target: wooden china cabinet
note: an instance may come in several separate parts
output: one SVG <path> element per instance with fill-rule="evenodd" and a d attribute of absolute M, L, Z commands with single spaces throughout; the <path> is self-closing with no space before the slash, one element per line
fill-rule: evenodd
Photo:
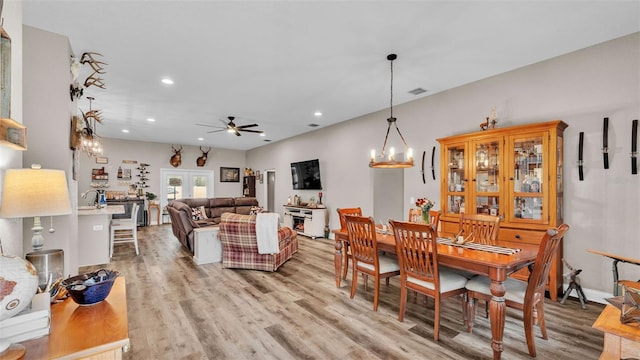
<path fill-rule="evenodd" d="M 558 120 L 547 122 L 493 129 L 438 139 L 441 147 L 441 229 L 446 237 L 457 234 L 460 213 L 479 213 L 501 216 L 498 240 L 499 245 L 517 248 L 522 243 L 539 244 L 546 229 L 559 226 L 563 221 L 563 133 L 568 124 Z M 562 292 L 562 245 L 558 251 L 552 263 L 548 288 L 551 299 L 555 301 Z M 528 274 L 527 269 L 523 269 L 512 276 L 526 281 Z"/>

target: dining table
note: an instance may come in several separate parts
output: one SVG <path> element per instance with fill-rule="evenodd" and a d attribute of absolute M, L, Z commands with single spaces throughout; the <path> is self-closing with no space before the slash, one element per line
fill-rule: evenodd
<path fill-rule="evenodd" d="M 470 246 L 473 244 L 462 245 L 456 244 L 449 239 L 442 237 L 437 240 L 438 263 L 445 266 L 462 270 L 476 274 L 486 276 L 491 280 L 490 288 L 492 296 L 489 306 L 490 321 L 491 322 L 493 359 L 500 359 L 503 351 L 503 339 L 506 307 L 504 297 L 506 291 L 504 282 L 509 275 L 535 262 L 539 246 L 531 244 L 523 244 L 517 249 L 495 246 Z M 342 269 L 342 254 L 343 244 L 348 247 L 349 239 L 346 229 L 333 230 L 335 243 L 335 272 L 336 286 L 340 288 Z M 396 247 L 395 238 L 391 231 L 377 231 L 376 238 L 379 251 L 396 254 Z"/>

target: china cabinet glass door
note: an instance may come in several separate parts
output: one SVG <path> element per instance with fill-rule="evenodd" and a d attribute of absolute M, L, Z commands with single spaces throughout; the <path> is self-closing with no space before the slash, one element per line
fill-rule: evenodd
<path fill-rule="evenodd" d="M 447 181 L 445 190 L 447 202 L 444 206 L 443 213 L 450 214 L 458 214 L 465 211 L 465 193 L 467 182 L 466 172 L 467 168 L 465 153 L 466 148 L 465 143 L 447 145 L 445 152 L 446 156 L 447 176 Z"/>
<path fill-rule="evenodd" d="M 544 194 L 548 192 L 547 174 L 548 160 L 543 157 L 547 144 L 545 134 L 528 134 L 523 136 L 511 137 L 511 167 L 509 177 L 511 184 L 510 192 L 512 201 L 509 216 L 509 221 L 518 222 L 525 222 L 548 223 L 548 217 Z"/>
<path fill-rule="evenodd" d="M 472 178 L 473 194 L 473 209 L 467 209 L 467 212 L 497 216 L 504 218 L 503 212 L 501 208 L 502 203 L 501 198 L 501 186 L 502 180 L 500 159 L 501 155 L 501 143 L 500 139 L 484 139 L 472 143 L 473 155 L 472 162 L 473 174 Z"/>

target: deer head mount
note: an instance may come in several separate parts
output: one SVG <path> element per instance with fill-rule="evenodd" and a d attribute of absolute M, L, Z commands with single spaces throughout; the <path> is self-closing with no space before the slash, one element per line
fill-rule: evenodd
<path fill-rule="evenodd" d="M 175 154 L 171 156 L 170 160 L 170 164 L 174 167 L 179 167 L 181 164 L 181 155 L 182 147 L 181 145 L 179 149 L 176 149 L 173 145 L 171 146 L 174 153 Z"/>
<path fill-rule="evenodd" d="M 196 161 L 197 166 L 199 167 L 203 167 L 206 163 L 208 155 L 208 154 L 212 148 L 210 147 L 205 151 L 201 145 L 200 150 L 202 152 L 202 156 L 198 157 Z"/>

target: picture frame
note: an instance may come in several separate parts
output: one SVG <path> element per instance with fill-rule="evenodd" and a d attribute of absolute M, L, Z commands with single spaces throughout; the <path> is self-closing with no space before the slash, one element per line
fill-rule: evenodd
<path fill-rule="evenodd" d="M 240 182 L 240 168 L 222 167 L 220 167 L 220 182 Z"/>
<path fill-rule="evenodd" d="M 97 164 L 108 164 L 108 158 L 106 157 L 96 157 L 96 160 L 95 160 Z"/>

